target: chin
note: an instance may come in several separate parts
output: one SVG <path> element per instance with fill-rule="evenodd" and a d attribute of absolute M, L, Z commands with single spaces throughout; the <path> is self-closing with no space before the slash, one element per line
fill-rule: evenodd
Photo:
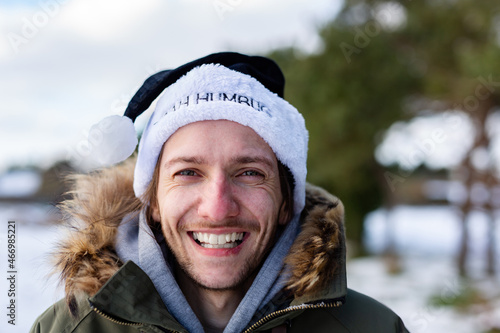
<path fill-rule="evenodd" d="M 235 279 L 233 275 L 233 277 L 225 278 L 225 279 L 220 277 L 211 279 L 192 277 L 191 278 L 196 284 L 204 289 L 211 290 L 216 290 L 220 291 L 240 289 L 241 287 L 247 279 Z"/>
<path fill-rule="evenodd" d="M 198 286 L 207 290 L 217 290 L 221 291 L 228 290 L 244 289 L 250 286 L 256 274 L 258 266 L 255 262 L 247 259 L 241 259 L 239 265 L 233 261 L 223 263 L 222 260 L 211 260 L 208 262 L 202 262 L 190 260 L 186 260 L 185 255 L 177 259 L 178 266 L 184 273 L 184 275 Z"/>
<path fill-rule="evenodd" d="M 234 270 L 223 275 L 219 274 L 216 276 L 210 277 L 204 276 L 200 276 L 196 274 L 191 274 L 190 272 L 186 272 L 189 277 L 195 284 L 204 289 L 209 290 L 217 291 L 238 290 L 249 286 L 253 280 L 254 275 L 247 272 L 240 272 L 236 273 Z M 235 273 L 237 274 L 235 277 Z"/>

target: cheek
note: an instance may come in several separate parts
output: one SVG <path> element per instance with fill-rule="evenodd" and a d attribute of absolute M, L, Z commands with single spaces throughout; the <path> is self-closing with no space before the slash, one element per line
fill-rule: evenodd
<path fill-rule="evenodd" d="M 196 196 L 191 193 L 186 193 L 178 189 L 173 189 L 164 194 L 159 195 L 159 208 L 158 210 L 162 220 L 162 224 L 168 223 L 170 228 L 177 228 L 177 226 L 171 225 L 175 222 L 185 220 L 188 215 L 192 213 L 195 201 Z"/>
<path fill-rule="evenodd" d="M 262 223 L 276 222 L 281 204 L 281 196 L 266 190 L 262 190 L 246 195 L 243 201 L 248 210 Z"/>

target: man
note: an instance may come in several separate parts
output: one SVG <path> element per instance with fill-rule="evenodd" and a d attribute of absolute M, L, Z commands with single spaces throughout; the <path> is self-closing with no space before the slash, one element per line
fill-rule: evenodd
<path fill-rule="evenodd" d="M 76 177 L 72 199 L 64 203 L 63 209 L 78 226 L 55 255 L 58 269 L 65 284 L 66 298 L 47 310 L 33 325 L 32 332 L 382 332 L 406 332 L 404 325 L 392 311 L 379 303 L 346 287 L 345 268 L 345 243 L 343 231 L 343 207 L 338 199 L 322 190 L 306 184 L 307 133 L 302 115 L 283 99 L 284 78 L 276 64 L 269 59 L 232 53 L 218 53 L 193 61 L 174 70 L 161 72 L 148 79 L 131 101 L 125 113 L 126 118 L 108 120 L 113 124 L 97 127 L 104 133 L 114 133 L 105 139 L 105 147 L 113 146 L 111 160 L 119 160 L 129 155 L 135 147 L 132 122 L 163 92 L 141 138 L 137 160 L 129 159 L 126 163 L 84 176 Z"/>

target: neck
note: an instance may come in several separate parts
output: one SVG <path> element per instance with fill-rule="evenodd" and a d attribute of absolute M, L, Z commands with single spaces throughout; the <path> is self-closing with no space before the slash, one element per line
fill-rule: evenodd
<path fill-rule="evenodd" d="M 224 290 L 215 290 L 204 288 L 195 282 L 180 269 L 176 269 L 176 278 L 178 283 L 190 306 L 200 321 L 204 328 L 205 332 L 210 333 L 218 333 L 224 330 L 239 304 L 243 298 L 247 289 L 246 287 Z"/>

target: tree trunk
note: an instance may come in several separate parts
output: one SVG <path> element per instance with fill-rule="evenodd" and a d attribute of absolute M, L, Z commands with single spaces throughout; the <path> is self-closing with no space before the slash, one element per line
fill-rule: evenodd
<path fill-rule="evenodd" d="M 496 276 L 496 238 L 495 240 L 496 234 L 496 223 L 494 214 L 491 209 L 489 212 L 489 226 L 488 230 L 487 253 L 487 268 L 486 268 L 488 276 Z"/>
<path fill-rule="evenodd" d="M 458 256 L 458 268 L 460 276 L 465 277 L 467 276 L 467 260 L 469 248 L 469 241 L 468 224 L 469 212 L 462 211 L 463 215 L 462 216 L 462 223 L 461 228 L 462 226 L 461 238 Z"/>

